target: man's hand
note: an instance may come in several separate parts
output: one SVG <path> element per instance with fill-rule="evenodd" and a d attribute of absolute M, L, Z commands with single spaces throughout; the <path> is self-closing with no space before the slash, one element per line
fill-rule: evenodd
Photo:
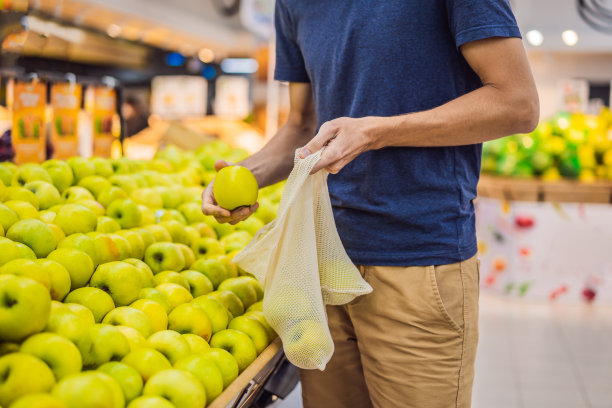
<path fill-rule="evenodd" d="M 214 197 L 213 186 L 214 178 L 205 189 L 202 195 L 202 212 L 206 215 L 213 215 L 219 223 L 227 223 L 234 225 L 244 220 L 254 213 L 260 204 L 256 203 L 249 207 L 240 207 L 232 211 L 223 208 L 218 205 Z M 215 163 L 215 169 L 217 172 L 223 168 L 232 165 L 222 160 L 217 160 Z"/>
<path fill-rule="evenodd" d="M 327 122 L 322 125 L 317 134 L 307 145 L 303 147 L 300 153 L 300 157 L 304 158 L 313 153 L 325 147 L 320 160 L 311 171 L 311 175 L 324 168 L 332 174 L 336 174 L 344 167 L 362 153 L 371 149 L 374 142 L 373 134 L 372 130 L 376 128 L 376 121 L 380 118 L 373 117 L 355 118 L 342 117 Z"/>

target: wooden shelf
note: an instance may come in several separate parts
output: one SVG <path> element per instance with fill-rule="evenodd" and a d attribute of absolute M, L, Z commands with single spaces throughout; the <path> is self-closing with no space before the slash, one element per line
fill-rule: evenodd
<path fill-rule="evenodd" d="M 481 175 L 478 187 L 478 195 L 482 197 L 501 199 L 512 201 L 551 202 L 595 203 L 606 204 L 612 203 L 612 182 L 604 181 L 598 181 L 591 183 L 567 180 L 551 181 L 544 181 L 536 179 L 525 179 L 509 178 Z"/>

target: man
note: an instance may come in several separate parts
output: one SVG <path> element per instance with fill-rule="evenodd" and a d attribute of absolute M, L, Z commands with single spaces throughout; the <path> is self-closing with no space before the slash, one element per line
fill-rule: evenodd
<path fill-rule="evenodd" d="M 478 307 L 478 268 L 473 201 L 476 196 L 482 142 L 515 133 L 529 132 L 536 126 L 539 115 L 538 97 L 514 17 L 507 0 L 319 0 L 276 0 L 277 57 L 275 79 L 290 82 L 290 114 L 287 122 L 262 150 L 240 164 L 251 169 L 262 187 L 286 178 L 292 167 L 294 149 L 301 147 L 302 158 L 327 146 L 314 172 L 326 168 L 330 173 L 328 184 L 339 234 L 347 251 L 374 291 L 344 306 L 327 307 L 328 319 L 336 350 L 325 371 L 301 372 L 304 407 L 459 408 L 470 407 L 477 339 Z M 218 221 L 234 223 L 249 216 L 257 206 L 227 211 L 216 206 L 210 185 L 203 196 L 203 212 L 217 216 Z"/>

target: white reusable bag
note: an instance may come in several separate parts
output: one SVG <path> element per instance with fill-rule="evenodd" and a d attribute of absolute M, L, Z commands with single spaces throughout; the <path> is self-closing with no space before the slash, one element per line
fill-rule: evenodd
<path fill-rule="evenodd" d="M 287 181 L 279 206 L 277 217 L 256 233 L 252 241 L 234 259 L 235 263 L 258 279 L 264 287 L 263 311 L 266 318 L 282 340 L 286 356 L 293 364 L 304 369 L 324 369 L 333 353 L 334 347 L 327 321 L 325 305 L 338 305 L 348 303 L 356 297 L 371 292 L 372 288 L 365 282 L 345 251 L 337 232 L 327 186 L 328 171 L 322 170 L 310 176 L 310 172 L 321 156 L 322 150 L 303 159 L 299 159 L 299 148 L 295 154 L 294 167 Z"/>

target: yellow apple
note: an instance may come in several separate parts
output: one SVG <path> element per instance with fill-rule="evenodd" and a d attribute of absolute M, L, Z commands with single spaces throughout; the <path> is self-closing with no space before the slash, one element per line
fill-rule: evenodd
<path fill-rule="evenodd" d="M 154 276 L 154 281 L 156 286 L 165 283 L 174 283 L 179 285 L 183 287 L 189 291 L 190 287 L 187 281 L 184 276 L 183 276 L 177 272 L 171 271 L 164 271 L 159 273 Z"/>
<path fill-rule="evenodd" d="M 151 270 L 148 265 L 139 259 L 133 258 L 128 258 L 122 261 L 132 265 L 136 267 L 140 275 L 143 288 L 150 288 L 155 287 L 154 276 Z"/>
<path fill-rule="evenodd" d="M 20 353 L 13 353 L 0 357 L 0 373 L 3 373 L 2 380 L 0 383 L 0 406 L 8 406 L 21 397 L 30 393 L 45 392 L 50 391 L 55 383 L 53 373 L 45 363 L 32 355 Z"/>
<path fill-rule="evenodd" d="M 126 306 L 136 300 L 142 285 L 140 275 L 136 267 L 128 263 L 122 262 L 111 262 L 99 266 L 91 277 L 90 286 L 99 288 L 110 294 L 116 306 Z"/>
<path fill-rule="evenodd" d="M 146 347 L 147 343 L 146 342 L 146 338 L 137 330 L 132 327 L 119 325 L 115 326 L 126 338 L 130 347 L 130 351 L 136 350 L 137 348 Z"/>
<path fill-rule="evenodd" d="M 43 393 L 31 393 L 33 394 L 28 394 L 20 398 L 13 403 L 9 408 L 66 408 L 66 405 L 59 399 L 49 394 Z"/>
<path fill-rule="evenodd" d="M 50 294 L 52 299 L 59 301 L 63 300 L 70 290 L 71 284 L 70 274 L 63 265 L 55 261 L 48 259 L 39 259 L 35 261 L 48 273 L 50 281 Z"/>
<path fill-rule="evenodd" d="M 0 275 L 4 275 L 6 274 L 28 278 L 36 281 L 40 283 L 48 290 L 50 289 L 50 277 L 47 271 L 34 261 L 27 259 L 15 259 L 4 264 L 0 269 Z"/>
<path fill-rule="evenodd" d="M 134 349 L 124 357 L 121 362 L 137 370 L 145 383 L 156 373 L 169 369 L 172 367 L 167 358 L 161 353 L 154 348 L 146 347 Z"/>
<path fill-rule="evenodd" d="M 12 260 L 20 258 L 21 254 L 18 247 L 16 246 L 14 242 L 4 237 L 0 237 L 0 267 L 6 263 Z"/>
<path fill-rule="evenodd" d="M 190 353 L 190 348 L 188 343 L 181 336 L 178 332 L 171 330 L 163 330 L 165 331 L 160 331 L 153 334 L 147 339 L 147 343 L 148 347 L 154 348 L 165 356 L 173 364 L 180 359 L 186 356 Z"/>
<path fill-rule="evenodd" d="M 134 328 L 138 331 L 145 337 L 150 336 L 153 332 L 151 324 L 147 315 L 140 310 L 129 306 L 122 306 L 110 311 L 103 319 L 102 323 L 118 326 L 126 326 Z"/>
<path fill-rule="evenodd" d="M 58 248 L 50 253 L 47 258 L 63 265 L 70 275 L 71 283 L 71 290 L 73 290 L 85 286 L 91 278 L 94 271 L 94 264 L 91 258 L 86 253 L 73 248 Z"/>
<path fill-rule="evenodd" d="M 28 246 L 33 250 L 37 257 L 42 258 L 46 257 L 49 253 L 55 249 L 57 244 L 56 237 L 49 225 L 37 219 L 25 219 L 17 222 L 10 227 L 6 234 L 6 237 L 14 241 L 20 242 Z"/>
<path fill-rule="evenodd" d="M 213 191 L 216 201 L 221 207 L 229 210 L 233 210 L 241 206 L 250 206 L 256 204 L 258 193 L 258 185 L 257 181 L 249 169 L 241 166 L 228 166 L 223 168 L 218 172 L 213 185 Z"/>
<path fill-rule="evenodd" d="M 152 332 L 156 332 L 166 330 L 168 325 L 168 318 L 167 313 L 163 306 L 156 302 L 152 300 L 146 299 L 139 299 L 134 301 L 130 306 L 143 312 L 147 317 L 152 328 Z"/>
<path fill-rule="evenodd" d="M 15 200 L 8 201 L 4 201 L 4 205 L 9 208 L 16 213 L 21 220 L 26 219 L 34 218 L 38 218 L 38 212 L 36 208 L 30 203 L 25 201 Z"/>
<path fill-rule="evenodd" d="M 127 403 L 140 395 L 143 387 L 143 381 L 139 373 L 132 367 L 120 362 L 110 362 L 104 364 L 98 368 L 98 370 L 112 377 L 120 386 L 126 402 Z"/>
<path fill-rule="evenodd" d="M 177 408 L 200 408 L 205 406 L 207 401 L 205 391 L 201 383 L 190 373 L 186 371 L 175 369 L 160 372 L 152 376 L 146 384 L 143 390 L 143 395 L 163 396 L 167 399 Z"/>
<path fill-rule="evenodd" d="M 127 408 L 177 408 L 171 402 L 166 399 L 162 397 L 158 396 L 148 395 L 150 396 L 141 396 L 135 399 L 129 404 Z"/>
<path fill-rule="evenodd" d="M 45 326 L 49 317 L 51 304 L 51 299 L 48 290 L 41 284 L 31 279 L 19 277 L 10 276 L 0 279 L 0 342 L 5 341 L 18 341 L 34 333 L 40 332 Z"/>
<path fill-rule="evenodd" d="M 37 198 L 39 202 L 39 210 L 45 210 L 53 206 L 61 203 L 61 198 L 60 194 L 56 188 L 51 183 L 43 181 L 33 181 L 28 183 L 23 187 L 33 192 Z"/>
<path fill-rule="evenodd" d="M 212 401 L 223 392 L 223 377 L 216 363 L 210 359 L 200 354 L 192 354 L 178 361 L 174 366 L 174 368 L 189 372 L 197 378 L 204 387 L 208 401 Z"/>
<path fill-rule="evenodd" d="M 206 352 L 210 350 L 210 346 L 206 340 L 200 336 L 192 333 L 185 333 L 181 336 L 186 340 L 190 347 L 191 354 L 201 353 Z"/>
<path fill-rule="evenodd" d="M 168 329 L 176 331 L 183 334 L 186 333 L 190 333 L 195 334 L 203 338 L 207 341 L 210 339 L 212 332 L 211 324 L 205 312 L 200 308 L 188 303 L 177 306 L 168 316 Z"/>
<path fill-rule="evenodd" d="M 159 285 L 154 288 L 160 291 L 166 295 L 171 308 L 173 309 L 179 305 L 190 301 L 194 298 L 189 291 L 183 287 L 179 285 L 174 283 L 170 283 L 166 282 Z"/>
<path fill-rule="evenodd" d="M 78 204 L 66 204 L 60 208 L 54 220 L 54 224 L 58 225 L 64 232 L 67 236 L 76 233 L 87 233 L 95 230 L 97 223 L 97 217 L 95 213 L 88 208 Z"/>
<path fill-rule="evenodd" d="M 257 357 L 257 351 L 253 342 L 249 336 L 239 331 L 232 329 L 226 329 L 214 334 L 210 342 L 210 346 L 213 348 L 221 348 L 227 350 L 236 359 L 240 372 L 244 371 Z"/>
<path fill-rule="evenodd" d="M 127 199 L 128 197 L 126 193 L 120 188 L 115 186 L 111 186 L 99 192 L 99 193 L 96 197 L 98 202 L 106 208 L 110 205 L 113 201 L 121 199 Z"/>
<path fill-rule="evenodd" d="M 115 308 L 115 305 L 112 299 L 108 293 L 100 289 L 93 287 L 82 287 L 74 290 L 67 295 L 64 302 L 79 304 L 89 309 L 93 315 L 96 323 L 100 323 L 106 314 Z"/>
<path fill-rule="evenodd" d="M 39 333 L 30 337 L 21 345 L 20 352 L 32 355 L 43 361 L 52 371 L 57 381 L 70 375 L 80 372 L 82 367 L 82 359 L 79 350 L 71 341 L 60 335 L 53 333 Z"/>

